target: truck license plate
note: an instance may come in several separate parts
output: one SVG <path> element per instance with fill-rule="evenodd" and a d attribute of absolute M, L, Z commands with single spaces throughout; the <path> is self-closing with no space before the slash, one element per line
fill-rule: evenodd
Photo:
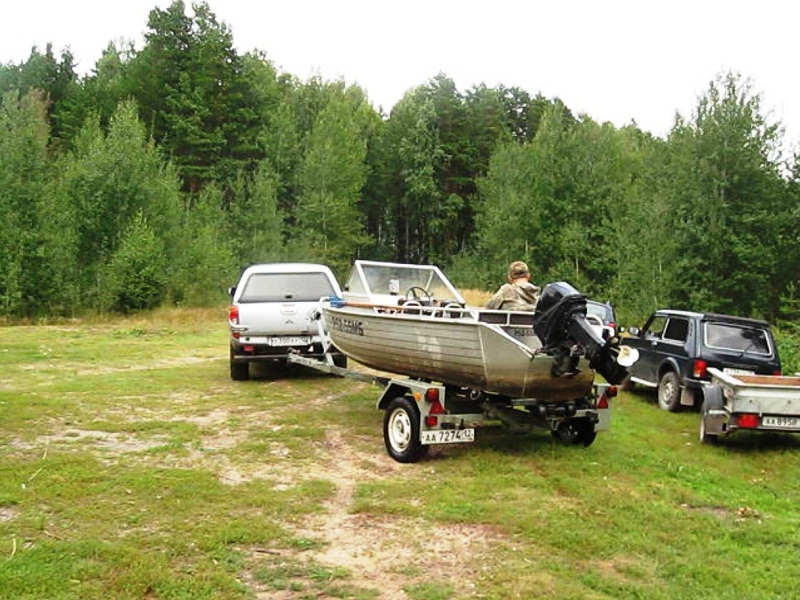
<path fill-rule="evenodd" d="M 455 430 L 456 429 L 439 430 L 429 430 L 421 432 L 421 444 L 440 444 L 451 443 L 474 442 L 474 428 Z"/>
<path fill-rule="evenodd" d="M 762 419 L 762 426 L 780 429 L 800 429 L 800 417 L 769 416 L 764 416 Z"/>
<path fill-rule="evenodd" d="M 289 346 L 303 346 L 310 345 L 311 342 L 309 337 L 305 336 L 286 336 L 284 337 L 273 337 L 269 338 L 269 345 L 278 347 Z"/>

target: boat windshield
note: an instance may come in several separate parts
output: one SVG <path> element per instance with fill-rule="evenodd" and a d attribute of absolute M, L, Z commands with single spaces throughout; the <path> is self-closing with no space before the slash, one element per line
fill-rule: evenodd
<path fill-rule="evenodd" d="M 374 299 L 389 296 L 406 297 L 414 292 L 408 292 L 413 288 L 417 288 L 415 295 L 419 296 L 422 289 L 430 297 L 439 300 L 445 299 L 463 303 L 464 301 L 460 294 L 437 267 L 432 265 L 416 265 L 367 261 L 356 261 L 347 284 L 347 290 L 352 294 L 363 295 Z"/>

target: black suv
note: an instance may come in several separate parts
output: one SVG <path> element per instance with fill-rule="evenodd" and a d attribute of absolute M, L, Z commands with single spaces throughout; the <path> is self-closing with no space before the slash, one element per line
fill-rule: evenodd
<path fill-rule="evenodd" d="M 713 367 L 732 373 L 779 375 L 781 370 L 779 355 L 769 325 L 764 321 L 719 314 L 671 310 L 660 310 L 652 314 L 641 329 L 632 327 L 622 343 L 638 350 L 640 359 L 630 368 L 631 382 L 658 388 L 658 403 L 661 408 L 675 412 L 682 406 L 693 406 L 703 400 L 697 392 L 710 378 L 706 369 Z"/>

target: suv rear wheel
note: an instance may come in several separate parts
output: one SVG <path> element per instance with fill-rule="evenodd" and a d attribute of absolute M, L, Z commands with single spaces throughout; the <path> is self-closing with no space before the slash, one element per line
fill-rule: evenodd
<path fill-rule="evenodd" d="M 672 412 L 677 412 L 680 408 L 680 385 L 677 375 L 672 371 L 665 372 L 660 381 L 658 389 L 658 403 L 660 408 Z"/>

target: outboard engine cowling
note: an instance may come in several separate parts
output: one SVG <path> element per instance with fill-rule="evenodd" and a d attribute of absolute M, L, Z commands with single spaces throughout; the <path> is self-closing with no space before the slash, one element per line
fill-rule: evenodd
<path fill-rule="evenodd" d="M 577 372 L 577 367 L 580 356 L 585 355 L 589 362 L 590 367 L 597 371 L 611 384 L 621 383 L 628 375 L 627 366 L 619 365 L 618 358 L 620 354 L 619 339 L 615 337 L 605 341 L 586 320 L 586 297 L 567 282 L 556 282 L 547 285 L 544 289 L 537 305 L 534 331 L 541 341 L 546 351 L 554 354 L 553 375 L 558 376 L 570 376 Z"/>

